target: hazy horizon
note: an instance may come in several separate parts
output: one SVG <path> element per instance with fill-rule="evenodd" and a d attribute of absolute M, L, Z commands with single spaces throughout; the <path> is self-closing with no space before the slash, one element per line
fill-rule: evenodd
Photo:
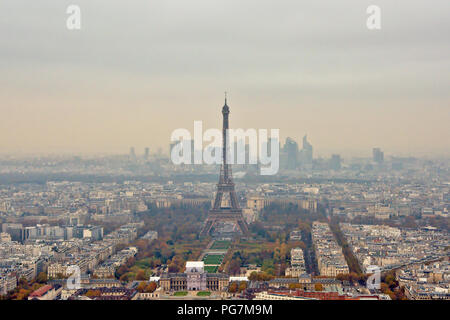
<path fill-rule="evenodd" d="M 355 156 L 370 157 L 374 147 L 382 148 L 386 156 L 450 156 L 450 82 L 449 1 L 435 0 L 432 4 L 419 0 L 378 1 L 352 0 L 331 3 L 323 0 L 241 1 L 122 1 L 101 0 L 51 1 L 4 0 L 0 4 L 0 139 L 0 154 L 127 154 L 132 145 L 140 156 L 148 146 L 153 154 L 159 148 L 167 153 L 172 130 L 186 128 L 192 132 L 194 120 L 202 120 L 205 128 L 220 128 L 224 91 L 228 91 L 231 128 L 280 129 L 280 142 L 292 136 L 299 144 L 306 133 L 317 157 L 338 153 L 344 157 Z M 66 30 L 66 9 L 71 3 L 81 7 L 82 28 L 78 31 Z M 372 3 L 381 7 L 382 30 L 371 31 L 366 28 L 366 8 Z"/>

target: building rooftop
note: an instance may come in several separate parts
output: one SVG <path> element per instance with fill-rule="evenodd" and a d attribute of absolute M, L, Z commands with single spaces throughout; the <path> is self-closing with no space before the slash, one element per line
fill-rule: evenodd
<path fill-rule="evenodd" d="M 53 286 L 51 285 L 46 285 L 36 290 L 30 294 L 30 297 L 40 297 L 47 293 L 47 292 L 53 288 Z"/>
<path fill-rule="evenodd" d="M 204 262 L 202 261 L 187 261 L 186 264 L 186 268 L 203 268 L 204 266 Z"/>

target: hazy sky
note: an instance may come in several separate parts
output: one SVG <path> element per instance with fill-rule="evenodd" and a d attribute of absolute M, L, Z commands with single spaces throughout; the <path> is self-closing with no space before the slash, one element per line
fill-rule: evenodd
<path fill-rule="evenodd" d="M 342 155 L 370 155 L 372 147 L 381 147 L 386 154 L 411 155 L 437 154 L 450 156 L 450 0 L 343 0 L 339 1 L 307 0 L 219 0 L 126 0 L 1 0 L 0 5 L 0 153 L 116 152 L 127 153 L 131 145 L 139 155 L 146 146 L 168 148 L 171 131 L 177 128 L 193 129 L 193 120 L 204 120 L 204 127 L 221 127 L 220 111 L 223 104 L 223 91 L 228 91 L 231 110 L 231 126 L 237 128 L 279 128 L 282 140 L 289 136 L 299 141 L 306 132 L 317 156 L 339 151 Z M 78 4 L 81 9 L 82 30 L 70 32 L 66 27 L 68 4 Z M 374 31 L 366 29 L 367 7 L 372 4 L 380 6 L 382 30 Z"/>

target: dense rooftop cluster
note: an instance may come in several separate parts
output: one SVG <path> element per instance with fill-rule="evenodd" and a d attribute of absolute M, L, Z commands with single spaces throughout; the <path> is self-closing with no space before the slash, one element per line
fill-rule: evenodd
<path fill-rule="evenodd" d="M 349 274 L 349 269 L 341 248 L 336 241 L 327 223 L 318 222 L 314 222 L 312 230 L 312 238 L 315 250 L 320 275 L 331 276 L 335 276 L 339 274 Z"/>
<path fill-rule="evenodd" d="M 398 267 L 420 262 L 431 261 L 444 257 L 449 253 L 446 250 L 450 244 L 450 238 L 448 233 L 435 230 L 435 228 L 403 229 L 381 225 L 354 225 L 347 223 L 341 223 L 340 227 L 359 262 L 360 266 L 366 271 L 369 266 L 376 265 L 385 270 L 393 269 Z"/>

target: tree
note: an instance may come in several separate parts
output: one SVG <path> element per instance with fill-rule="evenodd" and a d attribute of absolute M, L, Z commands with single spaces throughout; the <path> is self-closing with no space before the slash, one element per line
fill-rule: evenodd
<path fill-rule="evenodd" d="M 25 279 L 27 278 L 21 277 L 18 282 L 18 286 L 25 289 L 29 289 L 28 281 Z"/>
<path fill-rule="evenodd" d="M 392 298 L 390 299 L 395 299 L 395 294 L 394 294 L 386 283 L 381 283 L 380 286 L 381 291 L 385 294 L 387 294 Z"/>
<path fill-rule="evenodd" d="M 39 283 L 37 283 L 37 282 L 33 284 L 31 288 L 33 292 L 34 291 L 38 289 L 44 285 Z"/>
<path fill-rule="evenodd" d="M 174 273 L 179 272 L 179 266 L 176 264 L 172 262 L 171 262 L 168 267 L 169 271 L 169 272 Z"/>
<path fill-rule="evenodd" d="M 101 296 L 101 291 L 99 290 L 95 290 L 91 289 L 87 291 L 85 295 L 88 297 L 93 298 L 91 297 L 96 297 Z"/>
<path fill-rule="evenodd" d="M 286 258 L 288 255 L 288 248 L 286 244 L 287 243 L 282 243 L 280 249 L 280 255 L 282 259 L 286 259 Z"/>
<path fill-rule="evenodd" d="M 232 293 L 236 293 L 238 289 L 238 285 L 237 282 L 233 282 L 229 285 L 228 292 Z"/>
<path fill-rule="evenodd" d="M 128 268 L 129 268 L 133 266 L 136 262 L 136 259 L 133 257 L 131 257 L 127 260 L 126 265 Z"/>
<path fill-rule="evenodd" d="M 248 278 L 250 279 L 248 280 L 254 281 L 258 280 L 258 273 L 255 271 L 251 272 L 251 273 Z"/>
<path fill-rule="evenodd" d="M 241 260 L 238 258 L 231 260 L 227 266 L 227 272 L 230 274 L 235 275 L 240 273 Z"/>
<path fill-rule="evenodd" d="M 292 290 L 294 289 L 298 289 L 302 288 L 302 285 L 299 283 L 290 283 L 288 287 L 290 287 L 288 288 Z"/>
<path fill-rule="evenodd" d="M 23 300 L 27 298 L 31 292 L 31 290 L 21 289 L 20 289 L 16 296 L 16 300 Z"/>
<path fill-rule="evenodd" d="M 247 282 L 245 281 L 241 281 L 239 285 L 238 291 L 240 292 L 244 291 L 247 287 Z"/>
<path fill-rule="evenodd" d="M 390 287 L 391 287 L 396 285 L 395 280 L 395 274 L 392 272 L 390 272 L 386 274 L 384 278 L 384 282 Z"/>
<path fill-rule="evenodd" d="M 323 291 L 323 285 L 320 283 L 315 283 L 314 286 L 315 291 Z"/>
<path fill-rule="evenodd" d="M 37 277 L 36 280 L 39 283 L 46 283 L 48 280 L 47 274 L 43 272 L 40 272 Z"/>
<path fill-rule="evenodd" d="M 274 278 L 275 277 L 271 275 L 264 272 L 258 272 L 254 271 L 250 274 L 249 279 L 249 280 L 254 281 L 268 281 Z"/>
<path fill-rule="evenodd" d="M 157 287 L 157 283 L 153 281 L 152 281 L 146 286 L 145 291 L 145 292 L 150 293 L 154 292 L 155 291 Z"/>
<path fill-rule="evenodd" d="M 144 292 L 147 286 L 147 283 L 145 281 L 141 281 L 143 282 L 140 282 L 136 289 L 137 289 L 137 291 L 141 293 Z"/>
<path fill-rule="evenodd" d="M 141 269 L 137 272 L 136 279 L 137 280 L 139 281 L 146 280 L 145 271 Z"/>
<path fill-rule="evenodd" d="M 402 288 L 399 288 L 394 291 L 395 299 L 398 300 L 407 300 L 407 298 L 405 292 L 404 287 L 400 287 Z"/>
<path fill-rule="evenodd" d="M 263 271 L 269 274 L 273 275 L 275 270 L 274 263 L 273 259 L 265 259 L 263 262 L 261 269 Z"/>
<path fill-rule="evenodd" d="M 129 272 L 129 268 L 125 265 L 121 265 L 116 271 L 116 277 L 121 278 L 122 276 L 128 272 Z"/>

